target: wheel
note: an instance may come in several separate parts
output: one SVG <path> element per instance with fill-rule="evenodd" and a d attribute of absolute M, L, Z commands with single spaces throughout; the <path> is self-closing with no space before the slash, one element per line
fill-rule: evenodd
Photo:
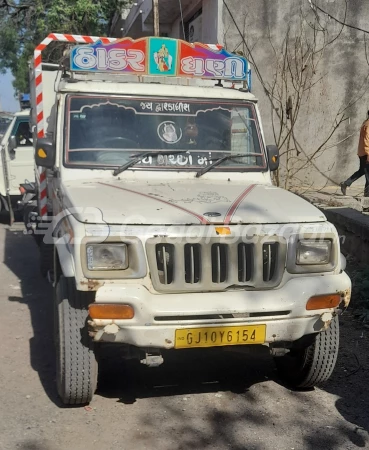
<path fill-rule="evenodd" d="M 43 242 L 41 242 L 39 252 L 40 250 L 40 262 L 39 260 L 40 267 L 40 271 L 42 276 L 45 277 L 47 276 L 49 271 L 53 269 L 54 252 L 53 245 L 51 244 L 47 244 Z"/>
<path fill-rule="evenodd" d="M 299 388 L 310 388 L 320 384 L 328 380 L 334 369 L 337 359 L 339 347 L 339 323 L 338 316 L 335 316 L 327 330 L 317 334 L 312 344 L 305 348 L 291 349 L 291 351 L 282 357 L 275 358 L 280 379 L 292 387 Z"/>
<path fill-rule="evenodd" d="M 88 306 L 93 300 L 93 294 L 77 291 L 75 287 L 75 282 L 73 278 L 66 278 L 61 275 L 55 289 L 55 298 L 54 302 L 55 310 L 56 370 L 57 391 L 63 403 L 70 405 L 88 404 L 92 399 L 97 386 L 98 367 L 92 341 L 88 334 L 86 322 L 88 314 Z"/>

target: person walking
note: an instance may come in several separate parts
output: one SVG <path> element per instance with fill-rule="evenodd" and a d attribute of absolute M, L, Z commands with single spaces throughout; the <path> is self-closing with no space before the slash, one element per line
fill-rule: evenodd
<path fill-rule="evenodd" d="M 369 197 L 369 110 L 367 113 L 367 118 L 364 122 L 361 128 L 357 155 L 358 153 L 360 163 L 359 168 L 353 175 L 345 181 L 340 184 L 342 194 L 346 196 L 346 191 L 349 186 L 360 178 L 365 175 L 366 180 L 364 192 L 364 197 Z"/>

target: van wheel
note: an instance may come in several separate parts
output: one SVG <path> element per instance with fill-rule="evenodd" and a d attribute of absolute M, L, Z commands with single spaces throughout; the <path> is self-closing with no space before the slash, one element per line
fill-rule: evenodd
<path fill-rule="evenodd" d="M 93 302 L 93 293 L 76 291 L 74 278 L 66 278 L 61 275 L 57 283 L 54 302 L 55 312 L 56 368 L 57 391 L 63 403 L 70 405 L 79 405 L 89 403 L 93 397 L 97 386 L 98 367 L 95 355 L 93 343 L 89 336 L 86 322 L 88 315 L 88 305 Z"/>
<path fill-rule="evenodd" d="M 328 380 L 334 369 L 337 359 L 339 347 L 339 323 L 338 316 L 334 316 L 328 329 L 316 335 L 313 343 L 306 348 L 292 349 L 289 353 L 282 357 L 275 358 L 279 376 L 283 382 L 292 387 L 299 388 L 310 388 L 320 384 Z"/>
<path fill-rule="evenodd" d="M 39 250 L 40 260 L 39 265 L 40 263 L 40 270 L 41 274 L 44 278 L 49 274 L 47 273 L 53 269 L 54 254 L 54 251 L 53 244 L 47 244 L 43 242 L 41 242 Z"/>

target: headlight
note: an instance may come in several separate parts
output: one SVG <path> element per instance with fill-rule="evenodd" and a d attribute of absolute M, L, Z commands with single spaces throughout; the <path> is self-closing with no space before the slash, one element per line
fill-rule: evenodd
<path fill-rule="evenodd" d="M 296 265 L 322 265 L 329 264 L 331 257 L 332 245 L 332 241 L 328 240 L 319 241 L 311 240 L 300 240 L 297 246 L 296 261 Z"/>
<path fill-rule="evenodd" d="M 92 271 L 105 270 L 123 270 L 128 268 L 128 259 L 127 244 L 91 244 L 87 246 L 87 263 L 88 269 Z"/>

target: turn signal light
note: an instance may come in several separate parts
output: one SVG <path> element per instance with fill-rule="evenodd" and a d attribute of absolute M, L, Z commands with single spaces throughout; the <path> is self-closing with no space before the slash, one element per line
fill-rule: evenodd
<path fill-rule="evenodd" d="M 37 152 L 38 152 L 38 155 L 39 157 L 44 159 L 47 158 L 47 154 L 44 149 L 40 148 L 39 148 Z"/>
<path fill-rule="evenodd" d="M 215 227 L 215 228 L 217 235 L 231 235 L 231 229 L 228 227 Z"/>
<path fill-rule="evenodd" d="M 89 314 L 92 319 L 132 319 L 134 316 L 134 309 L 130 305 L 114 304 L 90 304 L 89 307 Z"/>
<path fill-rule="evenodd" d="M 306 310 L 315 310 L 322 309 L 335 308 L 339 305 L 341 300 L 341 296 L 338 294 L 333 294 L 331 295 L 324 295 L 314 296 L 309 299 L 306 305 Z"/>

